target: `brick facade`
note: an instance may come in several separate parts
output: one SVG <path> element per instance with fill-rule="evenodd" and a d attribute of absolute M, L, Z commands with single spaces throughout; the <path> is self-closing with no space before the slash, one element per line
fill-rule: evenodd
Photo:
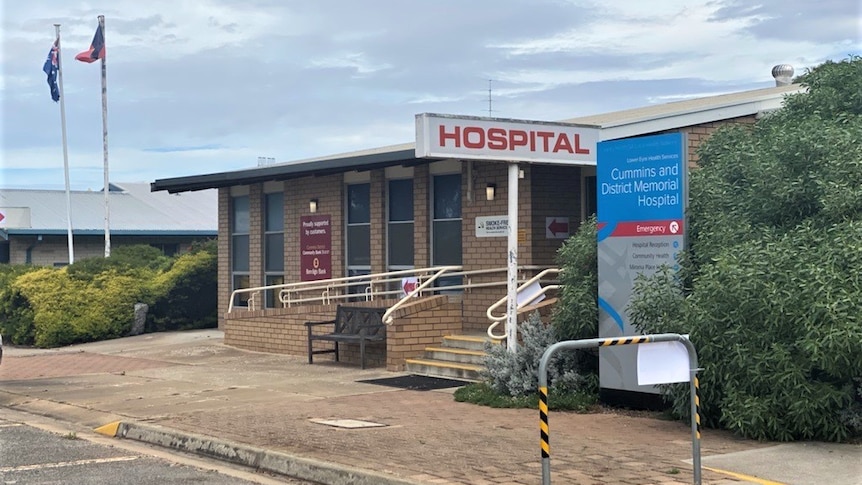
<path fill-rule="evenodd" d="M 496 286 L 469 289 L 460 295 L 426 299 L 412 307 L 412 313 L 399 314 L 396 324 L 390 327 L 386 346 L 370 351 L 370 365 L 386 363 L 389 370 L 402 370 L 404 358 L 419 355 L 425 346 L 438 343 L 444 334 L 462 331 L 484 331 L 488 328 L 487 307 L 506 295 L 507 237 L 476 237 L 476 218 L 482 216 L 504 216 L 508 206 L 508 168 L 505 162 L 461 162 L 462 190 L 462 254 L 464 270 L 500 268 L 502 272 L 471 277 L 471 283 L 498 282 Z M 568 218 L 570 235 L 576 231 L 583 217 L 582 168 L 574 166 L 520 164 L 525 176 L 519 180 L 518 229 L 519 233 L 518 266 L 552 267 L 556 265 L 556 253 L 566 239 L 551 237 L 546 234 L 548 218 Z M 220 327 L 224 328 L 226 343 L 255 350 L 305 355 L 306 340 L 304 322 L 315 318 L 333 318 L 334 307 L 312 306 L 251 312 L 238 311 L 226 316 L 230 293 L 229 188 L 219 191 L 219 289 Z M 301 216 L 309 213 L 309 199 L 318 199 L 318 214 L 330 214 L 332 243 L 332 277 L 345 276 L 344 195 L 344 174 L 287 180 L 284 184 L 285 216 L 285 282 L 300 281 L 299 226 Z M 430 212 L 430 170 L 428 164 L 413 165 L 414 209 L 414 267 L 428 267 L 431 259 Z M 386 272 L 387 182 L 385 169 L 370 170 L 370 207 L 371 273 Z M 262 256 L 263 221 L 262 184 L 249 186 L 251 221 L 250 248 L 252 285 L 263 285 Z M 729 123 L 752 124 L 754 115 L 730 120 L 686 127 L 679 130 L 688 136 L 690 162 L 696 163 L 695 149 L 721 125 Z M 494 200 L 486 201 L 485 188 L 489 183 L 497 186 Z M 355 349 L 347 348 L 344 354 L 346 362 L 359 361 Z M 530 278 L 532 272 L 520 276 Z"/>

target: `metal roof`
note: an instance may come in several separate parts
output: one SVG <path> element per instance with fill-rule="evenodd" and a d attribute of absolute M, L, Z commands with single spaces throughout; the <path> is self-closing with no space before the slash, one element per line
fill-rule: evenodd
<path fill-rule="evenodd" d="M 638 108 L 564 120 L 561 122 L 600 126 L 600 140 L 606 140 L 629 137 L 744 116 L 753 115 L 780 108 L 785 96 L 804 91 L 803 87 L 797 84 L 787 85 L 647 106 Z M 175 193 L 221 187 L 225 187 L 347 172 L 354 170 L 367 170 L 395 165 L 415 165 L 429 160 L 415 158 L 415 142 L 396 145 L 246 169 L 241 170 L 156 180 L 151 185 L 151 190 Z"/>
<path fill-rule="evenodd" d="M 179 194 L 158 193 L 150 192 L 148 183 L 111 183 L 109 192 L 110 228 L 112 235 L 185 235 L 216 236 L 218 227 L 218 198 L 216 190 L 210 190 Z M 65 190 L 34 190 L 0 189 L 0 207 L 5 209 L 18 208 L 29 208 L 29 227 L 6 227 L 2 229 L 9 234 L 65 234 L 67 230 Z M 70 191 L 73 234 L 104 234 L 105 199 L 103 191 Z"/>

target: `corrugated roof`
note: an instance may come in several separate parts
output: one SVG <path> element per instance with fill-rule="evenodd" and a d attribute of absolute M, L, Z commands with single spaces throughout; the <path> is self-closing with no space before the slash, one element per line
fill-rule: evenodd
<path fill-rule="evenodd" d="M 561 122 L 600 126 L 600 141 L 658 132 L 698 124 L 756 114 L 779 108 L 785 95 L 804 91 L 803 87 L 797 84 L 767 88 L 660 104 L 626 110 L 564 120 Z M 174 193 L 237 185 L 244 185 L 274 180 L 285 180 L 301 177 L 359 170 L 366 170 L 399 164 L 408 165 L 420 163 L 415 157 L 415 142 L 283 163 L 234 171 L 156 180 L 151 185 L 152 191 L 167 191 Z"/>
<path fill-rule="evenodd" d="M 112 234 L 127 235 L 159 234 L 164 235 L 216 235 L 218 226 L 218 201 L 217 190 L 210 190 L 178 194 L 170 194 L 163 192 L 150 192 L 148 183 L 113 183 L 109 193 L 110 229 Z M 6 227 L 9 234 L 65 233 L 67 229 L 65 190 L 32 190 L 0 189 L 0 208 L 30 208 L 30 227 Z M 104 195 L 102 191 L 71 191 L 72 226 L 74 234 L 104 233 Z"/>
<path fill-rule="evenodd" d="M 745 105 L 768 100 L 782 100 L 784 95 L 796 93 L 802 91 L 803 87 L 797 84 L 793 84 L 785 86 L 780 86 L 679 101 L 652 105 L 631 109 L 561 120 L 565 122 L 594 125 L 609 127 L 638 122 L 683 115 L 740 105 Z"/>

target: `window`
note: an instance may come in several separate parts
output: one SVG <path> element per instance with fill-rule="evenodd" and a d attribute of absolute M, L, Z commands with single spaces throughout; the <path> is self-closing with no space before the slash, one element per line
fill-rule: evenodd
<path fill-rule="evenodd" d="M 414 268 L 414 240 L 413 179 L 400 179 L 398 180 L 390 180 L 388 184 L 388 235 L 387 247 L 388 269 L 392 271 L 397 270 L 410 269 Z"/>
<path fill-rule="evenodd" d="M 232 197 L 231 206 L 231 219 L 230 223 L 231 235 L 232 289 L 248 288 L 250 284 L 249 267 L 249 234 L 250 230 L 249 207 L 249 196 L 244 196 Z M 239 306 L 247 306 L 249 294 L 241 294 L 233 304 Z"/>
<path fill-rule="evenodd" d="M 264 226 L 264 269 L 266 286 L 284 284 L 284 200 L 283 193 L 271 193 L 265 195 L 264 202 L 265 217 Z M 265 297 L 265 305 L 268 309 L 281 306 L 278 297 L 277 290 L 267 290 Z"/>
<path fill-rule="evenodd" d="M 432 265 L 436 266 L 445 265 L 461 265 L 462 261 L 461 174 L 451 174 L 449 175 L 437 175 L 433 177 L 433 191 L 432 224 L 431 228 L 432 236 Z M 461 277 L 451 277 L 438 279 L 438 286 L 461 285 Z"/>
<path fill-rule="evenodd" d="M 370 254 L 370 183 L 347 185 L 347 226 L 346 230 L 347 246 L 346 256 L 348 276 L 353 276 L 369 274 L 371 269 Z M 359 293 L 364 291 L 363 286 L 350 286 L 349 293 Z"/>
<path fill-rule="evenodd" d="M 589 217 L 597 213 L 597 176 L 584 176 L 585 186 L 585 199 L 584 204 L 586 217 Z"/>

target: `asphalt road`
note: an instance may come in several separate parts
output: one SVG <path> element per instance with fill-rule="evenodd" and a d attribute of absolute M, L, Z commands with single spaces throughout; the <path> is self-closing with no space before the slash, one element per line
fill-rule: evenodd
<path fill-rule="evenodd" d="M 60 433 L 45 430 L 16 421 L 0 418 L 0 484 L 74 484 L 79 485 L 123 484 L 150 485 L 173 484 L 177 485 L 194 484 L 230 485 L 237 484 L 309 484 L 305 482 L 272 477 L 228 468 L 221 464 L 213 464 L 183 456 L 176 455 L 177 460 L 170 460 L 171 456 L 154 450 L 149 455 L 144 447 L 121 447 L 80 438 L 75 432 Z"/>

